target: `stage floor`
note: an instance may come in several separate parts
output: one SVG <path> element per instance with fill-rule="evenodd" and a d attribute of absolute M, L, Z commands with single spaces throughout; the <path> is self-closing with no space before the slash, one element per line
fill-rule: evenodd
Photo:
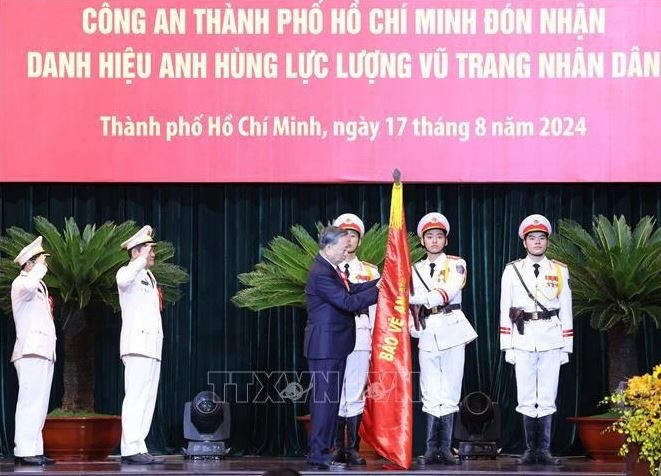
<path fill-rule="evenodd" d="M 166 464 L 150 466 L 136 466 L 122 465 L 116 457 L 103 462 L 87 463 L 66 463 L 62 462 L 44 468 L 38 467 L 14 466 L 12 459 L 0 460 L 0 475 L 14 474 L 47 476 L 92 475 L 96 474 L 113 475 L 139 474 L 144 476 L 185 474 L 202 475 L 260 475 L 268 469 L 283 468 L 291 468 L 307 475 L 331 474 L 360 475 L 382 474 L 390 472 L 382 468 L 383 461 L 379 459 L 368 460 L 368 465 L 360 467 L 350 467 L 344 471 L 322 471 L 311 469 L 306 465 L 304 458 L 230 457 L 220 461 L 193 461 L 185 460 L 180 456 L 168 456 Z M 626 474 L 624 463 L 601 463 L 581 457 L 562 458 L 562 467 L 527 466 L 523 467 L 517 466 L 513 457 L 501 456 L 494 460 L 475 460 L 465 461 L 460 465 L 451 467 L 445 466 L 424 467 L 416 465 L 410 470 L 394 473 L 421 475 L 425 474 L 470 475 L 565 475 L 582 476 L 586 475 L 617 476 Z"/>

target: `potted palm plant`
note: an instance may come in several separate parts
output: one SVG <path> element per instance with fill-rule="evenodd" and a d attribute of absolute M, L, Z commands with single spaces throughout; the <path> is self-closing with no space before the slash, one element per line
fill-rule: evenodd
<path fill-rule="evenodd" d="M 34 224 L 35 232 L 43 237 L 43 247 L 50 256 L 48 260 L 49 272 L 44 279 L 56 304 L 56 323 L 61 330 L 64 350 L 57 363 L 63 362 L 63 396 L 58 416 L 48 418 L 44 432 L 44 442 L 50 454 L 59 459 L 95 459 L 106 456 L 117 446 L 121 432 L 121 422 L 118 416 L 90 417 L 94 412 L 94 377 L 93 306 L 106 305 L 116 311 L 120 310 L 115 276 L 118 268 L 127 262 L 128 257 L 119 245 L 139 229 L 133 221 L 127 221 L 118 225 L 109 221 L 100 226 L 87 224 L 81 232 L 73 218 L 66 219 L 63 234 L 44 217 L 35 217 Z M 21 270 L 12 260 L 23 247 L 35 239 L 35 235 L 17 227 L 10 227 L 0 239 L 0 249 L 7 257 L 0 258 L 0 308 L 11 316 L 10 290 L 12 281 Z M 156 263 L 152 269 L 162 290 L 164 303 L 174 303 L 181 297 L 179 286 L 189 280 L 185 269 L 167 262 L 174 256 L 173 245 L 162 241 L 156 251 Z M 78 440 L 67 442 L 62 435 L 50 432 L 55 427 L 69 429 Z M 52 448 L 55 443 L 73 446 L 72 453 L 66 448 Z M 90 429 L 89 435 L 81 436 L 81 428 Z M 90 444 L 91 448 L 82 449 L 83 442 Z"/>
<path fill-rule="evenodd" d="M 580 224 L 567 220 L 560 220 L 557 236 L 550 242 L 549 255 L 570 264 L 574 315 L 590 317 L 590 326 L 606 333 L 608 356 L 608 377 L 609 393 L 614 392 L 619 383 L 638 373 L 635 335 L 645 319 L 651 319 L 657 328 L 661 327 L 661 230 L 655 227 L 655 221 L 650 217 L 643 217 L 632 231 L 623 216 L 615 217 L 611 221 L 602 216 L 594 217 L 591 235 Z M 603 431 L 616 421 L 617 415 L 610 414 L 608 418 L 577 417 L 571 420 L 578 424 L 579 436 L 588 453 L 597 459 L 617 459 L 617 451 L 625 441 L 621 434 Z"/>

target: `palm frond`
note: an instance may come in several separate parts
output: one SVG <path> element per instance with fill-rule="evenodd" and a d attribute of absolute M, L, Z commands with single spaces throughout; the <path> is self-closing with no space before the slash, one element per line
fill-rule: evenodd
<path fill-rule="evenodd" d="M 631 247 L 638 248 L 643 247 L 645 243 L 649 242 L 652 244 L 651 236 L 654 231 L 654 221 L 651 217 L 647 216 L 642 218 L 636 226 L 633 232 L 632 236 Z"/>
<path fill-rule="evenodd" d="M 295 225 L 291 227 L 291 231 L 292 235 L 298 243 L 306 252 L 308 254 L 313 257 L 317 253 L 318 247 L 317 241 L 300 225 Z"/>
<path fill-rule="evenodd" d="M 360 260 L 376 265 L 381 268 L 385 258 L 387 237 L 388 233 L 388 227 L 379 224 L 375 224 L 366 232 L 357 251 L 357 255 Z"/>
<path fill-rule="evenodd" d="M 601 215 L 593 220 L 592 236 L 575 222 L 561 219 L 557 235 L 552 238 L 549 249 L 549 256 L 565 262 L 569 265 L 575 316 L 585 315 L 590 317 L 591 326 L 600 330 L 608 330 L 621 323 L 630 332 L 635 332 L 646 318 L 651 318 L 658 328 L 661 324 L 661 236 L 653 218 L 645 217 L 640 220 L 632 232 L 624 217 L 613 217 L 612 222 Z"/>

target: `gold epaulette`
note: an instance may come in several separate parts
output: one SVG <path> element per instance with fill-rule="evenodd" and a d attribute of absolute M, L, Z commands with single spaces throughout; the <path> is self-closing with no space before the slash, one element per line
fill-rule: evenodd
<path fill-rule="evenodd" d="M 450 255 L 446 255 L 447 260 L 448 259 L 457 260 L 461 260 L 464 259 L 458 256 Z"/>
<path fill-rule="evenodd" d="M 564 263 L 554 259 L 551 260 L 551 261 L 556 264 L 563 267 L 567 268 L 567 265 Z"/>
<path fill-rule="evenodd" d="M 365 261 L 361 261 L 361 262 L 363 265 L 364 266 L 371 268 L 375 270 L 378 270 L 378 267 L 375 265 Z"/>
<path fill-rule="evenodd" d="M 519 258 L 521 259 L 517 259 L 512 261 L 506 264 L 508 265 L 505 266 L 510 265 L 514 265 L 514 264 L 519 262 L 523 260 L 523 258 Z"/>

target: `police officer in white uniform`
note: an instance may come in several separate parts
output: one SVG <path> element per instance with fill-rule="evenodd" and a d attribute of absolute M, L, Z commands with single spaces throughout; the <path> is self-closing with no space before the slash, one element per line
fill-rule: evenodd
<path fill-rule="evenodd" d="M 443 251 L 447 245 L 450 226 L 446 216 L 433 212 L 425 215 L 418 223 L 417 233 L 427 253 L 426 258 L 413 266 L 412 275 L 414 290 L 410 297 L 410 304 L 423 307 L 418 309 L 429 316 L 423 319 L 425 328 L 415 329 L 414 320 L 410 319 L 410 334 L 418 339 L 421 391 L 424 412 L 427 416 L 426 452 L 421 462 L 425 464 L 458 464 L 459 460 L 454 455 L 451 450 L 454 415 L 458 410 L 462 384 L 466 344 L 476 339 L 477 334 L 461 310 L 461 291 L 465 284 L 467 275 L 466 262 L 460 257 L 446 255 Z"/>
<path fill-rule="evenodd" d="M 339 415 L 333 459 L 338 462 L 345 462 L 352 465 L 363 465 L 367 462 L 358 452 L 359 441 L 358 433 L 364 408 L 364 391 L 367 381 L 371 351 L 371 338 L 374 325 L 375 311 L 376 306 L 374 305 L 356 314 L 355 318 L 356 328 L 356 341 L 354 349 L 347 358 L 338 415 Z M 349 281 L 353 283 L 360 283 L 369 281 L 379 278 L 378 267 L 358 259 L 356 253 L 365 232 L 364 224 L 360 218 L 354 214 L 346 213 L 336 218 L 332 225 L 348 231 L 349 243 L 346 261 L 339 264 L 340 271 L 345 273 Z M 345 428 L 346 426 L 347 441 L 345 447 Z"/>
<path fill-rule="evenodd" d="M 125 368 L 125 396 L 122 407 L 122 429 L 121 448 L 122 462 L 130 464 L 155 464 L 164 462 L 162 458 L 155 458 L 149 454 L 145 443 L 151 424 L 155 407 L 160 374 L 163 335 L 160 308 L 160 295 L 155 278 L 149 269 L 154 263 L 155 254 L 153 248 L 154 244 L 151 226 L 144 226 L 134 235 L 122 244 L 122 248 L 127 249 L 130 257 L 130 262 L 119 269 L 116 275 L 122 318 L 122 324 L 120 340 L 120 355 Z"/>
<path fill-rule="evenodd" d="M 568 361 L 573 349 L 572 302 L 567 265 L 560 262 L 547 259 L 545 255 L 552 229 L 550 223 L 544 216 L 536 214 L 527 217 L 521 222 L 518 232 L 527 253 L 526 258 L 508 263 L 502 275 L 500 311 L 500 345 L 505 354 L 505 360 L 515 366 L 518 405 L 516 410 L 523 415 L 526 449 L 518 464 L 530 464 L 557 465 L 560 461 L 550 455 L 552 413 L 556 411 L 556 398 L 560 366 Z"/>
<path fill-rule="evenodd" d="M 33 465 L 52 464 L 54 461 L 44 456 L 42 432 L 47 414 L 55 360 L 56 336 L 50 297 L 43 279 L 47 272 L 46 255 L 42 246 L 42 237 L 40 236 L 21 250 L 13 261 L 21 265 L 21 272 L 14 280 L 11 287 L 12 310 L 16 329 L 16 340 L 11 359 L 17 371 L 19 388 L 15 419 L 15 447 L 14 452 L 16 464 Z"/>

